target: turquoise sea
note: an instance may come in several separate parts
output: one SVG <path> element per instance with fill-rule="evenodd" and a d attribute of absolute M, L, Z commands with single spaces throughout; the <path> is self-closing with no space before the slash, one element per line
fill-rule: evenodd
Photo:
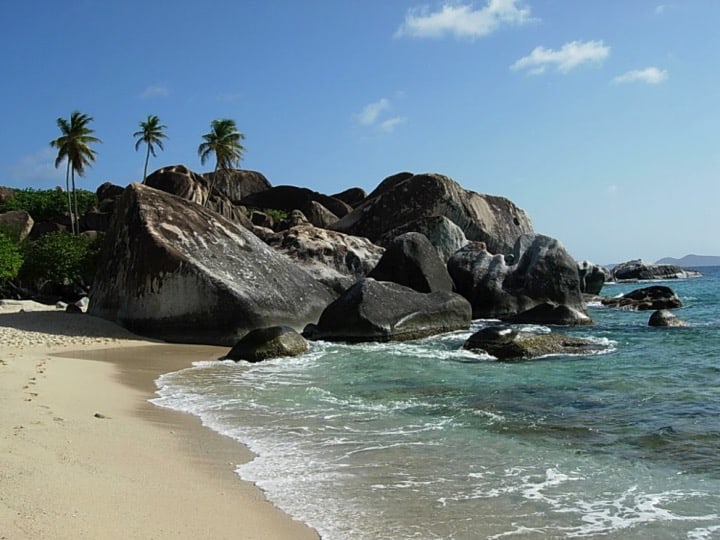
<path fill-rule="evenodd" d="M 317 529 L 325 540 L 532 538 L 690 539 L 720 538 L 720 267 L 702 268 L 703 278 L 662 282 L 677 292 L 686 306 L 674 312 L 690 326 L 660 329 L 646 326 L 650 313 L 612 310 L 596 305 L 588 306 L 595 326 L 556 330 L 607 344 L 607 352 L 590 356 L 555 356 L 519 363 L 503 363 L 462 350 L 461 345 L 470 334 L 490 321 L 474 321 L 472 330 L 406 343 L 350 345 L 316 342 L 305 356 L 262 363 L 202 362 L 182 371 L 164 375 L 158 381 L 156 405 L 197 414 L 208 427 L 243 442 L 258 455 L 252 462 L 238 467 L 238 475 L 257 484 L 274 504 Z M 648 284 L 607 284 L 601 294 L 616 295 Z M 523 331 L 550 331 L 541 327 L 524 327 Z"/>

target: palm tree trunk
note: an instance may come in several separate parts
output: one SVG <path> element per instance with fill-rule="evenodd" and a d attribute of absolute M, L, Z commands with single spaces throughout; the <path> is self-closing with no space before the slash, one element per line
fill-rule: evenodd
<path fill-rule="evenodd" d="M 68 211 L 71 224 L 71 230 L 74 235 L 75 233 L 75 229 L 74 218 L 70 186 L 70 162 L 68 158 L 68 160 L 66 171 L 66 190 L 68 201 Z"/>
<path fill-rule="evenodd" d="M 72 190 L 74 203 L 75 215 L 75 227 L 74 234 L 80 234 L 79 213 L 78 206 L 77 193 L 74 176 L 74 168 L 72 168 L 71 171 Z"/>
<path fill-rule="evenodd" d="M 202 206 L 204 208 L 207 206 L 209 199 L 211 195 L 215 180 L 216 175 L 218 174 L 219 168 L 219 163 L 216 163 L 216 167 L 215 168 L 209 184 L 208 193 Z"/>
<path fill-rule="evenodd" d="M 147 176 L 147 170 L 150 153 L 150 146 L 151 145 L 147 144 L 147 149 L 145 162 L 144 169 L 144 174 L 142 184 L 145 184 Z"/>

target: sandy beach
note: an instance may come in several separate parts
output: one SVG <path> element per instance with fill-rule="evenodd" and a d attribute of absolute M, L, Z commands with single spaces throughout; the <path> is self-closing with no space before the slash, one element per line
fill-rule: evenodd
<path fill-rule="evenodd" d="M 318 539 L 316 532 L 270 505 L 258 488 L 238 478 L 234 466 L 252 459 L 252 454 L 239 444 L 202 427 L 196 418 L 157 407 L 146 401 L 152 396 L 157 375 L 189 366 L 192 361 L 217 358 L 226 351 L 217 347 L 173 345 L 152 342 L 138 337 L 109 322 L 83 314 L 72 314 L 27 302 L 19 303 L 3 301 L 0 305 L 0 531 L 0 540 L 37 539 L 218 538 L 251 539 Z"/>

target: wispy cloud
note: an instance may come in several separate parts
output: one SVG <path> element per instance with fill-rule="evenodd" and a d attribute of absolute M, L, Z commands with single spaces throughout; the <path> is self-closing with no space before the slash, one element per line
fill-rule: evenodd
<path fill-rule="evenodd" d="M 527 70 L 532 74 L 542 74 L 550 67 L 555 67 L 560 73 L 566 73 L 579 66 L 586 63 L 600 63 L 608 57 L 610 52 L 610 47 L 605 45 L 603 41 L 573 41 L 565 44 L 558 50 L 549 49 L 541 46 L 536 47 L 530 54 L 520 59 L 510 66 L 510 70 Z"/>
<path fill-rule="evenodd" d="M 153 84 L 144 89 L 138 96 L 142 99 L 149 99 L 158 97 L 162 97 L 169 96 L 170 92 L 167 86 L 159 84 Z"/>
<path fill-rule="evenodd" d="M 647 67 L 647 68 L 629 71 L 613 79 L 613 83 L 618 84 L 622 84 L 638 82 L 649 84 L 659 84 L 667 80 L 669 76 L 666 70 L 662 70 L 656 67 Z"/>
<path fill-rule="evenodd" d="M 397 126 L 405 122 L 408 118 L 400 116 L 386 117 L 385 113 L 392 109 L 391 100 L 384 97 L 376 101 L 365 105 L 361 111 L 353 116 L 360 125 L 368 127 L 375 127 L 384 132 L 389 133 L 393 132 Z"/>
<path fill-rule="evenodd" d="M 363 108 L 361 112 L 356 115 L 358 122 L 363 125 L 369 126 L 375 124 L 378 118 L 382 112 L 390 108 L 390 101 L 386 98 L 381 98 L 380 100 L 368 104 Z"/>
<path fill-rule="evenodd" d="M 382 121 L 379 125 L 380 129 L 385 132 L 390 133 L 394 131 L 397 126 L 405 122 L 408 118 L 398 116 Z"/>
<path fill-rule="evenodd" d="M 665 11 L 666 10 L 666 6 L 662 4 L 658 5 L 657 5 L 655 9 L 655 13 L 658 15 L 662 15 Z"/>
<path fill-rule="evenodd" d="M 57 156 L 57 151 L 49 147 L 34 152 L 21 158 L 15 163 L 9 166 L 7 172 L 10 181 L 19 185 L 23 185 L 60 184 L 64 177 L 64 169 L 62 166 L 60 173 L 55 169 L 54 162 Z"/>
<path fill-rule="evenodd" d="M 440 38 L 451 35 L 459 39 L 468 39 L 473 40 L 490 34 L 503 26 L 521 25 L 536 20 L 531 17 L 530 8 L 524 6 L 520 0 L 488 0 L 482 8 L 474 8 L 472 3 L 447 2 L 438 11 L 430 11 L 427 7 L 410 9 L 406 14 L 405 20 L 395 33 L 395 37 L 436 38 Z"/>

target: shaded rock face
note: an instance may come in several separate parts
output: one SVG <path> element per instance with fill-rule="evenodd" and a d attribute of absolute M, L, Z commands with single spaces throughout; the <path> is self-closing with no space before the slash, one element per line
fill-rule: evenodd
<path fill-rule="evenodd" d="M 367 196 L 366 192 L 361 188 L 351 188 L 339 193 L 331 195 L 333 198 L 341 200 L 352 208 L 356 208 L 358 206 L 363 203 Z"/>
<path fill-rule="evenodd" d="M 577 265 L 559 241 L 543 235 L 527 235 L 518 239 L 512 258 L 515 264 L 509 264 L 503 255 L 493 255 L 480 243 L 472 243 L 455 253 L 448 262 L 448 270 L 455 284 L 455 289 L 472 303 L 474 318 L 493 318 L 506 319 L 541 305 L 565 306 L 569 309 L 558 312 L 564 316 L 556 322 L 546 320 L 547 310 L 543 312 L 537 323 L 568 324 L 567 313 L 577 313 L 577 319 L 573 324 L 589 324 L 580 288 Z"/>
<path fill-rule="evenodd" d="M 349 213 L 352 209 L 349 205 L 338 199 L 312 191 L 306 188 L 291 186 L 277 186 L 242 198 L 241 205 L 263 209 L 274 209 L 289 212 L 295 209 L 301 210 L 306 216 L 312 215 L 312 203 L 317 202 L 336 216 L 341 217 Z"/>
<path fill-rule="evenodd" d="M 640 260 L 633 260 L 619 264 L 612 269 L 612 277 L 616 281 L 652 280 L 659 279 L 682 279 L 702 276 L 699 272 L 684 269 L 678 266 L 672 265 L 656 265 Z"/>
<path fill-rule="evenodd" d="M 250 332 L 234 345 L 225 358 L 235 360 L 244 360 L 250 362 L 257 362 L 269 359 L 287 356 L 297 356 L 308 351 L 308 343 L 298 332 L 286 326 L 274 326 L 254 330 Z"/>
<path fill-rule="evenodd" d="M 212 180 L 212 185 L 213 193 L 227 199 L 234 204 L 239 204 L 242 199 L 248 196 L 271 188 L 271 184 L 262 173 L 255 171 L 239 169 L 233 169 L 227 171 L 211 172 L 205 173 L 202 175 L 207 181 L 209 185 Z"/>
<path fill-rule="evenodd" d="M 588 340 L 573 338 L 554 333 L 547 334 L 517 335 L 511 339 L 493 341 L 484 339 L 483 329 L 471 336 L 464 344 L 464 348 L 475 351 L 480 350 L 495 357 L 500 360 L 518 360 L 536 358 L 544 356 L 568 354 L 572 355 L 597 353 L 604 348 Z"/>
<path fill-rule="evenodd" d="M 251 330 L 267 326 L 286 325 L 298 329 L 316 320 L 334 297 L 327 289 L 285 257 L 275 252 L 242 226 L 182 199 L 140 184 L 131 184 L 121 198 L 100 259 L 92 290 L 89 313 L 116 322 L 138 334 L 173 342 L 210 344 L 231 346 Z"/>
<path fill-rule="evenodd" d="M 317 227 L 325 228 L 338 221 L 338 217 L 322 205 L 315 201 L 311 201 L 308 209 L 309 213 L 306 217 L 310 223 Z"/>
<path fill-rule="evenodd" d="M 469 243 L 463 231 L 454 223 L 444 216 L 431 216 L 421 218 L 405 224 L 386 233 L 382 236 L 378 242 L 379 245 L 389 245 L 395 237 L 407 232 L 416 232 L 421 233 L 427 237 L 436 250 L 443 263 L 446 264 L 450 257 L 458 250 Z"/>
<path fill-rule="evenodd" d="M 591 295 L 598 295 L 602 289 L 610 274 L 605 268 L 588 261 L 582 261 L 578 263 L 578 271 L 580 279 L 580 286 L 581 292 Z"/>
<path fill-rule="evenodd" d="M 568 306 L 563 304 L 559 305 L 548 303 L 541 303 L 528 310 L 522 312 L 505 319 L 507 321 L 516 324 L 539 324 L 571 326 L 578 325 L 588 325 L 593 323 L 590 317 L 583 311 Z"/>
<path fill-rule="evenodd" d="M 684 327 L 688 324 L 668 310 L 662 309 L 663 310 L 658 310 L 652 313 L 647 324 L 653 327 Z"/>
<path fill-rule="evenodd" d="M 534 232 L 526 213 L 505 198 L 480 194 L 463 189 L 457 182 L 445 176 L 437 174 L 419 174 L 401 173 L 383 181 L 363 204 L 331 226 L 333 230 L 366 237 L 378 244 L 387 239 L 386 233 L 419 219 L 435 216 L 444 216 L 461 228 L 468 240 L 485 242 L 490 253 L 509 253 L 520 235 Z"/>
<path fill-rule="evenodd" d="M 447 291 L 452 292 L 453 284 L 445 265 L 438 256 L 434 247 L 424 235 L 416 232 L 409 232 L 396 237 L 388 247 L 375 268 L 367 276 L 379 281 L 390 281 L 413 289 L 419 292 Z"/>
<path fill-rule="evenodd" d="M 192 171 L 183 165 L 175 165 L 156 170 L 146 178 L 145 185 L 177 196 L 200 205 L 204 203 L 210 187 L 208 178 Z M 244 209 L 236 205 L 217 189 L 213 188 L 213 192 L 206 207 L 226 218 L 239 223 L 248 229 L 252 229 L 252 224 L 246 215 Z"/>
<path fill-rule="evenodd" d="M 262 239 L 269 245 L 292 260 L 319 281 L 332 289 L 339 295 L 361 278 L 365 277 L 377 264 L 385 250 L 366 239 L 323 229 L 304 223 L 276 233 L 262 235 Z"/>
<path fill-rule="evenodd" d="M 6 212 L 0 214 L 0 233 L 4 233 L 17 241 L 22 241 L 30 235 L 34 225 L 34 220 L 26 210 L 14 210 Z"/>
<path fill-rule="evenodd" d="M 471 309 L 469 303 L 457 294 L 446 292 L 420 293 L 409 288 L 390 282 L 378 282 L 371 278 L 365 278 L 354 285 L 339 298 L 325 309 L 317 325 L 309 325 L 303 334 L 310 339 L 353 342 L 411 340 L 446 332 L 468 328 L 471 322 Z"/>
<path fill-rule="evenodd" d="M 602 298 L 601 303 L 606 306 L 616 308 L 621 308 L 641 311 L 671 309 L 682 307 L 682 302 L 674 291 L 670 288 L 666 286 L 653 286 L 634 290 L 620 297 L 610 298 Z"/>

